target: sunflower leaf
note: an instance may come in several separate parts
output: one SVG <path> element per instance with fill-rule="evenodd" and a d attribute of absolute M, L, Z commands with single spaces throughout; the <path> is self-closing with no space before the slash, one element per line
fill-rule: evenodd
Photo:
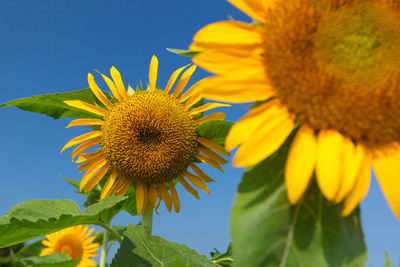
<path fill-rule="evenodd" d="M 183 56 L 192 57 L 198 54 L 199 52 L 192 51 L 190 50 L 186 50 L 170 48 L 166 48 L 166 50 L 172 53 Z"/>
<path fill-rule="evenodd" d="M 340 207 L 325 200 L 313 182 L 306 194 L 296 206 L 291 206 L 286 195 L 283 172 L 290 142 L 288 140 L 278 152 L 254 167 L 247 169 L 239 186 L 235 200 L 230 221 L 234 262 L 234 266 L 316 266 L 320 267 L 345 266 L 364 266 L 367 256 L 361 227 L 359 209 L 344 219 L 340 214 Z"/>
<path fill-rule="evenodd" d="M 15 255 L 13 255 L 12 259 L 14 264 L 19 264 L 19 266 L 30 267 L 75 267 L 80 260 L 79 258 L 74 260 L 68 255 L 67 254 L 59 253 L 54 253 L 43 257 L 35 256 L 25 258 L 21 258 Z"/>
<path fill-rule="evenodd" d="M 233 122 L 229 121 L 209 121 L 204 123 L 203 123 L 198 126 L 197 129 L 200 136 L 215 142 L 221 145 L 225 145 L 225 140 L 228 133 L 233 124 Z"/>
<path fill-rule="evenodd" d="M 216 266 L 207 259 L 206 256 L 200 255 L 195 251 L 189 248 L 185 245 L 180 245 L 166 240 L 157 236 L 150 236 L 142 226 L 138 226 L 128 225 L 123 242 L 112 262 L 111 267 L 122 267 L 145 266 L 152 266 L 156 267 L 162 266 L 166 267 L 187 266 L 195 267 L 196 266 Z"/>
<path fill-rule="evenodd" d="M 32 200 L 21 203 L 15 206 L 4 216 L 0 218 L 0 248 L 5 247 L 32 239 L 37 238 L 62 229 L 77 225 L 86 224 L 100 224 L 99 218 L 101 213 L 108 208 L 126 199 L 128 197 L 122 197 L 112 196 L 90 206 L 83 212 L 79 208 L 75 201 L 62 199 L 60 200 Z"/>
<path fill-rule="evenodd" d="M 0 107 L 7 107 L 14 106 L 26 111 L 44 114 L 53 118 L 58 119 L 63 117 L 80 118 L 102 118 L 97 115 L 74 107 L 69 106 L 62 101 L 69 100 L 80 100 L 99 107 L 105 108 L 103 104 L 94 96 L 90 89 L 82 89 L 76 91 L 33 96 L 31 97 L 14 100 L 6 103 L 0 104 Z"/>
<path fill-rule="evenodd" d="M 95 243 L 102 244 L 103 240 L 104 233 L 105 229 L 104 231 L 99 231 L 93 234 L 96 238 L 93 242 Z M 113 229 L 121 236 L 123 236 L 123 234 L 126 230 L 127 227 L 123 226 L 112 226 Z M 113 242 L 117 241 L 114 235 L 108 235 L 108 242 Z"/>

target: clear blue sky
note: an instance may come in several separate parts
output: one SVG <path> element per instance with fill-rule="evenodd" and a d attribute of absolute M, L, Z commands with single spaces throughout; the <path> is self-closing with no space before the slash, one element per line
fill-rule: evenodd
<path fill-rule="evenodd" d="M 224 0 L 189 0 L 61 1 L 47 0 L 35 1 L 17 0 L 0 2 L 0 103 L 33 95 L 68 91 L 87 88 L 87 73 L 97 69 L 108 75 L 109 68 L 113 65 L 119 69 L 125 82 L 134 85 L 140 80 L 147 80 L 148 67 L 152 53 L 159 57 L 159 85 L 165 85 L 172 71 L 180 66 L 190 63 L 190 59 L 166 52 L 166 47 L 187 49 L 194 33 L 203 26 L 212 22 L 227 19 L 230 14 L 237 20 L 250 20 Z M 29 199 L 52 199 L 69 198 L 83 204 L 83 198 L 74 193 L 71 187 L 59 178 L 59 174 L 74 179 L 82 178 L 75 165 L 70 162 L 70 150 L 60 155 L 59 150 L 68 140 L 84 132 L 84 128 L 64 129 L 70 119 L 54 120 L 43 115 L 30 113 L 13 108 L 1 108 L 0 113 L 1 126 L 0 139 L 0 167 L 2 171 L 0 191 L 0 215 L 4 215 L 13 205 Z M 180 191 L 182 206 L 180 214 L 169 214 L 163 208 L 161 215 L 155 217 L 154 233 L 172 241 L 186 244 L 203 254 L 208 254 L 214 247 L 224 251 L 230 240 L 228 224 L 230 209 L 243 170 L 234 168 L 229 163 L 223 176 L 209 168 L 204 168 L 217 182 L 210 185 L 211 195 L 201 194 L 201 201 L 196 200 L 186 192 Z M 400 261 L 400 224 L 389 209 L 374 178 L 368 196 L 361 205 L 364 230 L 370 257 L 367 266 L 382 266 L 385 248 L 389 252 L 395 267 Z M 226 110 L 228 120 L 236 120 L 244 114 L 248 105 L 242 104 Z M 138 219 L 123 214 L 114 220 L 114 224 L 138 223 Z M 208 74 L 198 69 L 193 77 L 192 83 Z"/>

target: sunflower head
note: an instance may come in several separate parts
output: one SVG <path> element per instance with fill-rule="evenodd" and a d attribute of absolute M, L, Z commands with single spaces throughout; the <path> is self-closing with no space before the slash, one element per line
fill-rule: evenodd
<path fill-rule="evenodd" d="M 300 126 L 292 145 L 287 161 L 285 173 L 286 186 L 290 202 L 294 204 L 300 199 L 315 171 L 318 184 L 324 196 L 330 201 L 343 204 L 343 215 L 348 215 L 366 195 L 370 179 L 370 164 L 372 164 L 385 194 L 395 213 L 400 217 L 400 199 L 394 189 L 399 187 L 400 168 L 393 167 L 400 156 L 400 40 L 400 6 L 397 0 L 228 0 L 258 22 L 250 24 L 237 21 L 219 22 L 205 26 L 194 36 L 191 50 L 198 52 L 193 59 L 196 64 L 217 75 L 209 78 L 202 86 L 203 95 L 211 99 L 229 102 L 244 102 L 259 101 L 258 105 L 233 126 L 226 140 L 227 149 L 240 146 L 234 158 L 234 166 L 251 166 L 271 155 L 280 147 L 296 126 Z"/>
<path fill-rule="evenodd" d="M 188 182 L 209 194 L 209 191 L 205 183 L 214 181 L 192 162 L 198 160 L 215 167 L 222 171 L 221 164 L 228 162 L 218 154 L 229 155 L 222 146 L 200 136 L 197 130 L 197 125 L 212 120 L 222 120 L 226 117 L 224 113 L 216 112 L 199 119 L 199 113 L 215 108 L 228 105 L 224 104 L 212 103 L 201 105 L 196 104 L 203 98 L 196 84 L 182 94 L 184 89 L 196 67 L 192 66 L 185 70 L 186 66 L 176 70 L 171 76 L 164 90 L 156 89 L 156 84 L 158 68 L 158 60 L 154 55 L 150 63 L 149 77 L 149 85 L 146 90 L 140 89 L 128 95 L 125 89 L 120 73 L 112 66 L 111 71 L 112 79 L 100 74 L 111 90 L 113 97 L 108 97 L 99 88 L 95 82 L 93 77 L 89 72 L 88 79 L 90 88 L 105 107 L 98 107 L 78 100 L 64 101 L 68 105 L 82 109 L 102 117 L 102 119 L 80 119 L 72 121 L 68 126 L 87 125 L 98 125 L 97 130 L 79 136 L 69 141 L 62 150 L 75 145 L 80 144 L 72 153 L 72 158 L 80 155 L 76 163 L 83 163 L 77 168 L 81 171 L 87 170 L 82 179 L 79 189 L 87 191 L 91 189 L 108 173 L 108 178 L 102 190 L 101 199 L 105 198 L 113 194 L 124 196 L 131 184 L 135 185 L 138 211 L 140 215 L 149 202 L 155 209 L 163 200 L 169 212 L 173 207 L 177 213 L 180 209 L 180 204 L 175 185 L 178 182 L 197 199 L 199 194 Z M 98 143 L 100 147 L 97 151 L 89 153 L 81 153 Z M 183 72 L 171 94 L 171 89 L 182 72 Z M 188 172 L 189 166 L 194 173 Z"/>
<path fill-rule="evenodd" d="M 99 247 L 99 244 L 93 242 L 96 236 L 90 236 L 94 229 L 90 229 L 88 232 L 88 226 L 77 226 L 69 228 L 47 235 L 46 238 L 42 242 L 45 247 L 41 252 L 40 256 L 45 256 L 56 252 L 63 253 L 69 255 L 73 259 L 81 258 L 80 262 L 78 263 L 77 267 L 95 267 L 96 265 L 95 261 L 90 258 L 97 256 L 96 251 Z"/>

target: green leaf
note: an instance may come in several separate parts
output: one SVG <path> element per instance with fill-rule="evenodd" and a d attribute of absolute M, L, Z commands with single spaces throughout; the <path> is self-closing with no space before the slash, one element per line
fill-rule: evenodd
<path fill-rule="evenodd" d="M 226 137 L 229 131 L 233 124 L 233 122 L 229 121 L 211 121 L 200 124 L 197 128 L 198 132 L 200 136 L 213 141 L 221 145 L 224 145 Z"/>
<path fill-rule="evenodd" d="M 29 244 L 28 244 L 19 250 L 16 254 L 17 256 L 22 257 L 26 257 L 30 256 L 39 255 L 40 253 L 45 247 L 42 243 L 42 239 L 41 239 Z"/>
<path fill-rule="evenodd" d="M 233 265 L 233 261 L 231 244 L 229 244 L 229 245 L 226 252 L 225 253 L 221 253 L 217 250 L 215 248 L 215 252 L 212 252 L 210 253 L 212 257 L 211 260 L 211 262 L 220 266 L 227 267 L 229 267 Z"/>
<path fill-rule="evenodd" d="M 128 197 L 120 197 L 112 196 L 90 206 L 82 213 L 77 204 L 71 200 L 32 200 L 21 203 L 15 206 L 8 212 L 6 216 L 0 217 L 0 248 L 5 247 L 32 239 L 43 236 L 48 234 L 69 227 L 84 224 L 98 224 L 102 222 L 99 220 L 101 212 L 127 198 Z"/>
<path fill-rule="evenodd" d="M 11 101 L 7 103 L 1 104 L 0 107 L 6 107 L 15 106 L 21 109 L 26 111 L 44 114 L 53 118 L 58 119 L 63 117 L 80 118 L 102 118 L 95 114 L 73 107 L 67 105 L 62 101 L 69 100 L 80 100 L 102 108 L 105 106 L 99 101 L 97 99 L 89 88 L 76 91 L 43 95 L 38 95 L 26 98 L 19 99 Z"/>
<path fill-rule="evenodd" d="M 66 254 L 58 253 L 54 253 L 49 255 L 41 257 L 37 256 L 34 256 L 26 258 L 21 258 L 17 256 L 14 255 L 12 258 L 13 262 L 18 265 L 26 267 L 75 267 L 80 260 L 79 258 L 74 260 L 72 260 L 70 256 Z"/>
<path fill-rule="evenodd" d="M 79 190 L 80 181 L 78 180 L 69 179 L 61 175 L 59 176 L 69 184 L 75 188 Z"/>
<path fill-rule="evenodd" d="M 193 267 L 198 266 L 215 266 L 204 256 L 200 255 L 195 251 L 190 249 L 185 245 L 180 245 L 166 240 L 157 236 L 149 236 L 142 226 L 137 226 L 129 225 L 122 244 L 112 262 L 111 267 L 132 267 L 153 266 L 174 267 L 189 266 Z"/>
<path fill-rule="evenodd" d="M 230 221 L 232 241 L 234 256 L 234 266 L 310 266 L 325 267 L 342 266 L 364 266 L 367 257 L 360 220 L 360 215 L 358 209 L 346 218 L 340 217 L 340 207 L 324 200 L 314 181 L 305 195 L 295 207 L 289 204 L 286 194 L 283 174 L 290 141 L 287 141 L 279 151 L 256 166 L 247 169 L 241 182 L 235 200 Z"/>
<path fill-rule="evenodd" d="M 176 49 L 170 48 L 166 48 L 166 50 L 172 53 L 183 56 L 192 57 L 198 54 L 200 52 L 197 52 L 189 50 Z"/>
<path fill-rule="evenodd" d="M 389 255 L 387 251 L 385 251 L 385 265 L 383 266 L 388 267 L 392 267 L 391 261 Z"/>

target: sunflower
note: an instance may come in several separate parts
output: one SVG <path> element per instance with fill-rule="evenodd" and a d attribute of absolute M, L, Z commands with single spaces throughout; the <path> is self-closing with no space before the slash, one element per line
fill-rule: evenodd
<path fill-rule="evenodd" d="M 296 204 L 306 189 L 315 170 L 317 183 L 324 196 L 333 203 L 343 203 L 342 216 L 348 215 L 366 195 L 369 187 L 371 165 L 389 204 L 396 215 L 400 219 L 400 198 L 398 192 L 400 185 L 400 60 L 400 4 L 394 0 L 228 0 L 235 6 L 250 16 L 255 22 L 224 21 L 207 25 L 195 34 L 190 50 L 198 52 L 193 59 L 194 63 L 216 75 L 202 81 L 201 86 L 205 97 L 216 100 L 235 103 L 257 101 L 256 105 L 231 129 L 226 141 L 226 149 L 239 148 L 234 158 L 234 166 L 251 166 L 266 158 L 276 151 L 295 129 L 296 133 L 288 155 L 285 172 L 285 180 L 289 202 Z"/>
<path fill-rule="evenodd" d="M 209 190 L 205 183 L 215 181 L 193 163 L 196 159 L 223 171 L 220 165 L 228 162 L 218 154 L 229 155 L 222 146 L 199 135 L 196 126 L 212 120 L 224 120 L 225 114 L 221 112 L 216 112 L 204 117 L 198 117 L 202 112 L 229 104 L 209 103 L 201 106 L 193 107 L 203 97 L 196 89 L 196 83 L 182 95 L 183 90 L 196 68 L 195 64 L 184 71 L 171 94 L 171 89 L 178 77 L 187 66 L 177 69 L 171 76 L 164 90 L 159 90 L 156 85 L 158 66 L 158 60 L 154 55 L 151 60 L 149 74 L 149 85 L 147 89 L 134 92 L 132 88 L 126 91 L 120 74 L 115 67 L 111 67 L 111 76 L 113 80 L 100 73 L 115 98 L 110 100 L 98 87 L 92 74 L 88 73 L 88 82 L 91 90 L 104 107 L 98 107 L 79 100 L 64 101 L 68 105 L 98 115 L 101 119 L 94 118 L 73 120 L 67 127 L 82 125 L 98 126 L 95 130 L 72 139 L 63 147 L 62 151 L 68 148 L 79 144 L 72 153 L 72 160 L 80 154 L 76 162 L 82 164 L 77 168 L 81 171 L 87 170 L 80 183 L 80 190 L 90 191 L 108 172 L 109 176 L 102 190 L 101 200 L 111 195 L 124 196 L 131 184 L 135 185 L 137 209 L 139 216 L 149 202 L 156 209 L 162 200 L 170 213 L 173 205 L 175 212 L 180 211 L 180 203 L 175 185 L 177 181 L 198 200 L 198 192 L 188 182 L 209 194 Z M 88 153 L 81 153 L 98 143 L 101 149 Z M 188 171 L 189 166 L 193 173 Z"/>
<path fill-rule="evenodd" d="M 95 236 L 90 236 L 94 229 L 90 229 L 88 232 L 88 226 L 83 226 L 80 225 L 72 227 L 47 235 L 46 238 L 42 242 L 42 244 L 47 247 L 41 251 L 40 256 L 45 256 L 56 252 L 61 253 L 68 254 L 72 259 L 81 258 L 80 262 L 78 263 L 77 267 L 95 267 L 96 265 L 95 261 L 89 258 L 97 256 L 96 251 L 99 247 L 99 244 L 95 243 L 91 243 L 95 240 Z"/>

